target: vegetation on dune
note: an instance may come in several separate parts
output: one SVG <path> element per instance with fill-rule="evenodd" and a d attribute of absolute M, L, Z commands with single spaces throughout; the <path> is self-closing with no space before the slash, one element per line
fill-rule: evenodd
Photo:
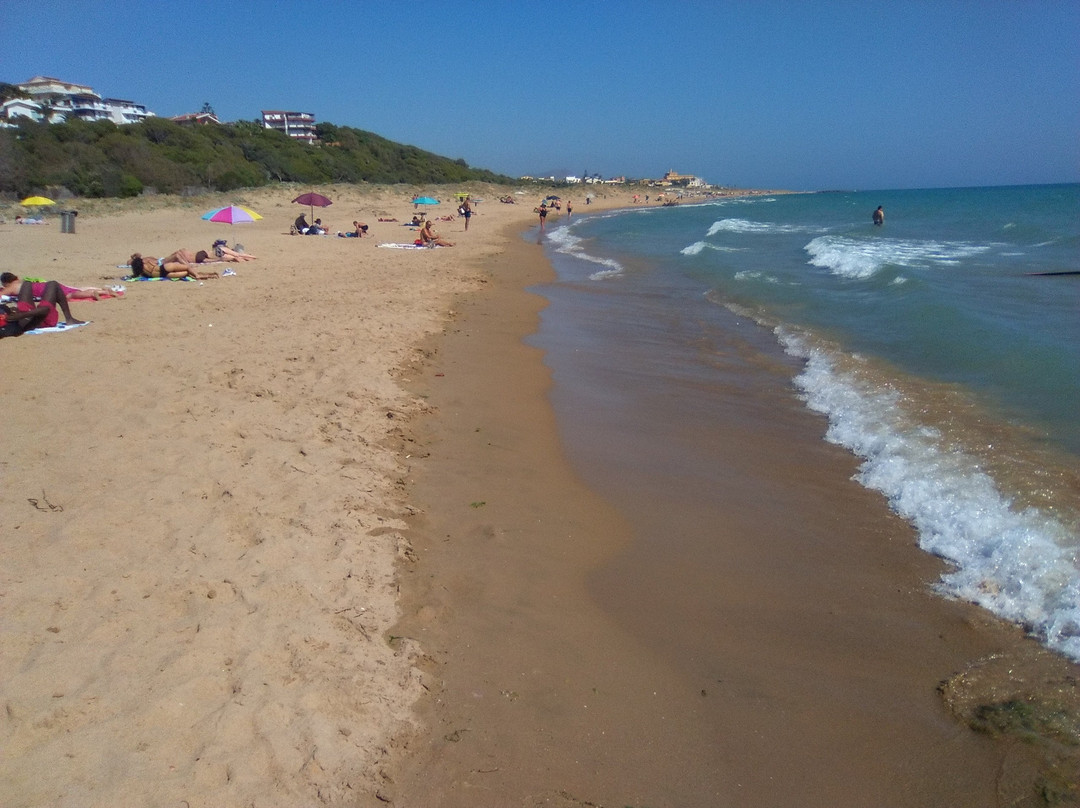
<path fill-rule="evenodd" d="M 25 196 L 51 188 L 64 188 L 78 197 L 133 197 L 147 191 L 175 194 L 192 191 L 224 191 L 283 182 L 310 184 L 373 182 L 377 183 L 442 184 L 476 181 L 507 184 L 513 180 L 486 170 L 470 168 L 464 160 L 451 160 L 414 147 L 396 143 L 366 131 L 326 123 L 318 125 L 319 146 L 300 143 L 278 131 L 264 128 L 260 123 L 243 121 L 226 125 L 185 126 L 164 118 L 149 118 L 137 124 L 118 126 L 108 121 L 86 122 L 76 119 L 60 124 L 44 124 L 21 118 L 16 129 L 0 129 L 0 193 Z"/>

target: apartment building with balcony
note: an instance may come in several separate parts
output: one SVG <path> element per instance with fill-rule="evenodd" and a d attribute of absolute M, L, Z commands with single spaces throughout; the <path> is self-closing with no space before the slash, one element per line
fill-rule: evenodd
<path fill-rule="evenodd" d="M 10 99 L 3 103 L 1 117 L 8 122 L 21 116 L 49 123 L 57 123 L 76 118 L 87 121 L 110 120 L 118 125 L 135 123 L 153 115 L 145 106 L 124 99 L 104 98 L 90 87 L 76 84 L 45 76 L 37 76 L 17 86 L 27 97 Z"/>
<path fill-rule="evenodd" d="M 313 113 L 288 111 L 269 111 L 263 110 L 262 115 L 263 127 L 281 131 L 294 139 L 313 145 L 317 140 L 315 117 Z"/>

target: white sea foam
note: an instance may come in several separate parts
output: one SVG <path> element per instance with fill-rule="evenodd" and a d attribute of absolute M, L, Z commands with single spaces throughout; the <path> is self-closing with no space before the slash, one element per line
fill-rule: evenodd
<path fill-rule="evenodd" d="M 762 280 L 768 283 L 775 284 L 780 284 L 781 282 L 778 278 L 760 271 L 748 270 L 743 270 L 735 273 L 734 280 Z"/>
<path fill-rule="evenodd" d="M 825 235 L 812 240 L 803 248 L 811 257 L 810 264 L 828 269 L 835 275 L 855 279 L 869 278 L 888 265 L 916 268 L 925 268 L 935 265 L 953 265 L 959 263 L 959 259 L 986 252 L 991 246 L 956 242 L 947 243 L 927 241 L 888 239 L 877 239 L 865 240 L 842 236 Z"/>
<path fill-rule="evenodd" d="M 595 256 L 588 253 L 582 246 L 583 240 L 571 232 L 571 225 L 551 229 L 548 234 L 548 240 L 557 253 L 567 255 L 579 260 L 601 265 L 606 268 L 593 273 L 588 277 L 592 280 L 601 280 L 623 274 L 624 268 L 619 262 L 614 259 Z"/>
<path fill-rule="evenodd" d="M 746 248 L 733 247 L 722 245 L 717 245 L 702 241 L 698 241 L 684 248 L 679 253 L 689 256 L 697 255 L 706 249 L 717 252 L 743 252 Z"/>
<path fill-rule="evenodd" d="M 711 236 L 721 232 L 763 234 L 792 233 L 819 233 L 824 231 L 819 227 L 807 227 L 799 225 L 785 225 L 767 222 L 756 222 L 744 219 L 734 218 L 717 220 L 710 227 L 706 235 Z"/>
<path fill-rule="evenodd" d="M 974 457 L 943 445 L 940 433 L 909 416 L 897 391 L 872 385 L 858 369 L 839 369 L 836 355 L 828 349 L 812 345 L 807 338 L 780 327 L 775 331 L 788 352 L 807 361 L 796 381 L 809 407 L 829 417 L 828 440 L 846 447 L 863 460 L 857 479 L 864 486 L 884 493 L 893 509 L 915 527 L 921 547 L 952 562 L 956 569 L 942 576 L 939 588 L 946 594 L 973 602 L 1028 629 L 1049 646 L 1080 662 L 1080 584 L 1076 540 L 1054 516 L 1032 508 L 1014 509 Z"/>

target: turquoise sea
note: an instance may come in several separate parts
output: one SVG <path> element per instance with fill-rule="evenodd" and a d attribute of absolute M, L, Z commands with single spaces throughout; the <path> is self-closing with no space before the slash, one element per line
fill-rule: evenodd
<path fill-rule="evenodd" d="M 635 330 L 649 341 L 653 366 L 641 365 L 637 388 L 654 396 L 672 367 L 691 368 L 709 353 L 681 338 L 664 341 L 664 325 L 678 311 L 701 305 L 715 307 L 718 316 L 754 321 L 790 362 L 793 390 L 806 407 L 828 418 L 827 440 L 844 447 L 860 459 L 858 482 L 881 493 L 894 511 L 914 526 L 922 548 L 949 561 L 949 570 L 936 585 L 943 596 L 968 600 L 1024 627 L 1046 645 L 1080 662 L 1080 274 L 1054 274 L 1080 271 L 1080 185 L 758 195 L 667 207 L 644 206 L 550 222 L 543 241 L 559 278 L 545 293 L 551 303 L 536 341 L 551 352 L 557 388 L 559 352 L 573 342 L 550 332 L 559 319 L 560 287 L 576 293 L 574 318 L 631 318 L 637 325 L 618 339 L 633 342 Z M 591 380 L 590 406 L 604 407 L 604 377 Z M 870 213 L 881 204 L 887 216 L 883 226 L 873 226 Z M 574 209 L 589 214 L 579 199 Z"/>

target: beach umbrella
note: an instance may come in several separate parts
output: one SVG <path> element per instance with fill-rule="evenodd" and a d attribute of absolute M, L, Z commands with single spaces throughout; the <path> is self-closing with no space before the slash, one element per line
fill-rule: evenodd
<path fill-rule="evenodd" d="M 210 211 L 200 218 L 208 221 L 235 224 L 240 223 L 248 223 L 264 218 L 260 215 L 247 207 L 231 205 Z"/>
<path fill-rule="evenodd" d="M 545 198 L 545 201 L 561 201 L 560 197 L 556 195 L 550 195 Z"/>
<path fill-rule="evenodd" d="M 439 200 L 429 197 L 416 197 L 411 201 L 416 205 L 435 205 L 439 204 Z"/>
<path fill-rule="evenodd" d="M 20 204 L 27 207 L 51 206 L 56 204 L 53 200 L 40 196 L 31 196 L 22 200 Z"/>
<path fill-rule="evenodd" d="M 313 218 L 313 206 L 325 207 L 331 205 L 332 201 L 328 198 L 320 194 L 313 192 L 309 192 L 300 195 L 292 200 L 293 203 L 308 205 L 310 209 L 310 214 Z"/>

